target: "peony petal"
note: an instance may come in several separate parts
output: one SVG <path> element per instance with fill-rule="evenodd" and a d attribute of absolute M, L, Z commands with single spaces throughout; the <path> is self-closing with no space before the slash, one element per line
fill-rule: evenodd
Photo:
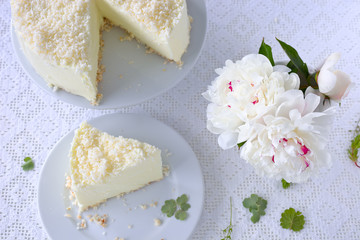
<path fill-rule="evenodd" d="M 318 95 L 320 95 L 320 92 L 316 89 L 315 89 L 310 86 L 306 89 L 305 94 L 305 96 L 310 93 Z"/>
<path fill-rule="evenodd" d="M 333 66 L 337 63 L 341 56 L 341 54 L 339 53 L 333 53 L 328 56 L 328 57 L 325 61 L 321 68 L 320 72 L 324 70 L 327 70 L 332 69 Z"/>
<path fill-rule="evenodd" d="M 321 70 L 319 73 L 317 81 L 318 81 L 319 89 L 320 92 L 326 95 L 333 90 L 336 84 L 337 79 L 335 74 L 333 72 L 326 70 Z"/>
<path fill-rule="evenodd" d="M 207 123 L 207 129 L 212 133 L 217 134 L 221 134 L 224 130 L 220 128 L 215 127 L 212 121 L 208 120 Z"/>
<path fill-rule="evenodd" d="M 236 146 L 237 143 L 238 133 L 232 132 L 225 132 L 221 134 L 220 134 L 218 139 L 218 143 L 221 148 L 225 150 L 228 149 L 232 148 L 232 147 Z"/>
<path fill-rule="evenodd" d="M 276 111 L 275 115 L 279 117 L 286 117 L 290 116 L 288 114 L 291 110 L 295 108 L 302 112 L 304 108 L 305 104 L 303 95 L 302 91 L 293 89 L 295 90 L 289 90 L 283 93 L 279 98 L 278 102 L 280 102 L 281 103 Z"/>
<path fill-rule="evenodd" d="M 301 115 L 302 116 L 300 112 L 296 109 L 292 109 L 291 111 L 290 109 L 289 116 L 290 120 L 294 122 L 298 120 L 299 119 L 301 119 Z"/>
<path fill-rule="evenodd" d="M 285 83 L 284 88 L 285 86 L 285 90 L 295 89 L 299 89 L 300 83 L 300 79 L 298 75 L 294 73 L 290 73 L 289 78 Z"/>
<path fill-rule="evenodd" d="M 312 93 L 310 93 L 305 96 L 305 107 L 302 113 L 302 116 L 304 116 L 309 113 L 314 112 L 318 105 L 319 105 L 320 101 L 320 97 Z"/>
<path fill-rule="evenodd" d="M 291 69 L 284 65 L 276 65 L 274 66 L 273 67 L 273 71 L 276 72 L 274 71 L 279 72 L 287 72 L 287 73 L 291 71 Z"/>
<path fill-rule="evenodd" d="M 333 91 L 332 91 L 328 93 L 331 98 L 335 100 L 340 100 L 348 95 L 348 94 L 350 90 L 354 85 L 351 81 L 349 75 L 341 71 L 335 71 L 334 74 L 336 75 L 337 81 Z"/>

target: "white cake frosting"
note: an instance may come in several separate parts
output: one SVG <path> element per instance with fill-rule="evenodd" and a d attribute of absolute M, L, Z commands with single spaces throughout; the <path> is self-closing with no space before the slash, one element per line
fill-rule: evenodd
<path fill-rule="evenodd" d="M 99 130 L 84 122 L 76 132 L 72 144 L 70 154 L 71 183 L 69 187 L 74 194 L 81 211 L 89 207 L 104 201 L 108 198 L 139 189 L 151 182 L 157 181 L 163 179 L 162 167 L 161 150 L 149 144 L 133 139 L 121 137 L 115 137 Z"/>
<path fill-rule="evenodd" d="M 105 16 L 113 23 L 120 26 L 134 35 L 137 39 L 151 48 L 160 55 L 170 60 L 180 63 L 181 58 L 189 43 L 189 35 L 190 25 L 185 0 L 58 0 L 54 1 L 42 0 L 11 0 L 12 14 L 12 20 L 22 48 L 25 55 L 38 73 L 47 81 L 49 85 L 61 88 L 71 93 L 82 96 L 94 104 L 100 99 L 97 90 L 97 75 L 99 55 L 100 37 L 99 32 Z"/>

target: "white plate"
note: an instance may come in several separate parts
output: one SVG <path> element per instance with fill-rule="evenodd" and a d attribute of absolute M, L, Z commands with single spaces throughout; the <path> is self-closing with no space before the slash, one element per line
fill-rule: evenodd
<path fill-rule="evenodd" d="M 118 236 L 130 240 L 147 239 L 145 240 L 176 239 L 180 240 L 189 238 L 196 226 L 202 212 L 204 193 L 203 179 L 199 163 L 193 151 L 184 139 L 172 129 L 159 121 L 144 115 L 130 114 L 112 114 L 92 119 L 89 123 L 99 129 L 115 136 L 132 137 L 159 147 L 162 151 L 163 163 L 170 166 L 170 175 L 161 180 L 135 192 L 125 195 L 127 206 L 125 206 L 123 199 L 113 198 L 104 203 L 96 210 L 88 210 L 83 213 L 83 217 L 95 213 L 109 215 L 109 225 L 105 228 L 88 221 L 88 228 L 83 230 L 77 230 L 76 222 L 80 221 L 76 219 L 77 207 L 73 207 L 70 212 L 65 209 L 71 204 L 68 198 L 68 190 L 64 187 L 65 181 L 65 175 L 69 170 L 69 163 L 68 154 L 74 134 L 73 130 L 59 141 L 48 156 L 42 170 L 39 183 L 38 202 L 41 219 L 51 239 L 113 239 Z M 173 218 L 168 218 L 161 213 L 161 207 L 166 199 L 174 199 L 184 193 L 188 195 L 191 207 L 188 211 L 189 215 L 185 221 L 180 221 Z M 156 201 L 160 204 L 156 207 L 149 207 L 146 211 L 137 206 L 141 204 L 149 204 Z M 153 218 L 160 218 L 163 222 L 161 226 L 154 226 Z M 69 212 L 75 218 L 67 218 L 63 215 Z M 134 227 L 129 230 L 128 225 L 132 225 Z"/>
<path fill-rule="evenodd" d="M 99 85 L 99 93 L 103 94 L 103 98 L 100 102 L 99 106 L 93 106 L 85 98 L 68 93 L 62 90 L 54 92 L 36 72 L 25 57 L 18 42 L 14 29 L 12 27 L 12 40 L 14 48 L 19 60 L 28 74 L 40 88 L 61 100 L 81 107 L 102 109 L 123 107 L 139 103 L 154 97 L 168 90 L 173 87 L 184 78 L 194 65 L 201 51 L 205 37 L 207 24 L 206 13 L 206 9 L 204 0 L 187 0 L 189 15 L 193 17 L 192 27 L 190 35 L 190 43 L 186 52 L 182 58 L 184 64 L 180 70 L 175 63 L 169 63 L 164 66 L 164 59 L 155 54 L 146 54 L 144 46 L 138 44 L 135 40 L 120 42 L 119 38 L 124 32 L 118 28 L 114 28 L 109 32 L 104 32 L 104 38 L 105 44 L 102 64 L 105 64 L 106 70 L 103 76 L 103 80 Z M 134 64 L 128 64 L 133 60 Z M 124 78 L 119 78 L 121 74 Z"/>

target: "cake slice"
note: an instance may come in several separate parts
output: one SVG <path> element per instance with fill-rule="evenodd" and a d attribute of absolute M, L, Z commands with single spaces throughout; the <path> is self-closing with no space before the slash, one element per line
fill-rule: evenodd
<path fill-rule="evenodd" d="M 94 206 L 104 201 L 109 198 L 134 191 L 152 182 L 158 181 L 163 178 L 161 154 L 161 150 L 149 144 L 133 139 L 121 137 L 114 137 L 93 127 L 84 121 L 75 133 L 70 152 L 70 176 L 71 180 L 70 189 L 75 196 L 80 211 L 85 211 L 89 206 Z"/>
<path fill-rule="evenodd" d="M 162 56 L 179 64 L 181 63 L 181 57 L 186 50 L 189 43 L 189 38 L 190 24 L 187 12 L 186 0 L 128 0 L 124 1 L 114 0 L 97 0 L 96 3 L 102 15 L 108 19 L 115 25 L 119 26 L 135 36 L 138 40 L 146 45 Z"/>

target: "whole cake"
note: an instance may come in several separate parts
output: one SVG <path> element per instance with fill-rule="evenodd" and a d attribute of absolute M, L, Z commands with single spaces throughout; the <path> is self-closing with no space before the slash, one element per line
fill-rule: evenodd
<path fill-rule="evenodd" d="M 86 210 L 89 206 L 94 206 L 104 201 L 109 198 L 136 190 L 152 182 L 161 180 L 163 178 L 161 150 L 149 144 L 133 139 L 121 137 L 114 137 L 93 127 L 84 121 L 75 133 L 70 152 L 70 175 L 67 181 L 67 186 L 75 197 L 80 211 Z"/>
<path fill-rule="evenodd" d="M 165 58 L 179 63 L 189 43 L 190 24 L 185 0 L 47 0 L 11 0 L 12 16 L 12 21 L 21 46 L 25 55 L 35 69 L 49 85 L 61 88 L 71 93 L 85 97 L 93 104 L 97 104 L 100 98 L 96 88 L 103 70 L 98 67 L 101 56 L 101 45 L 100 41 L 101 29 L 105 18 L 109 19 L 112 24 L 119 26 L 135 36 L 137 40 L 143 43 Z"/>

